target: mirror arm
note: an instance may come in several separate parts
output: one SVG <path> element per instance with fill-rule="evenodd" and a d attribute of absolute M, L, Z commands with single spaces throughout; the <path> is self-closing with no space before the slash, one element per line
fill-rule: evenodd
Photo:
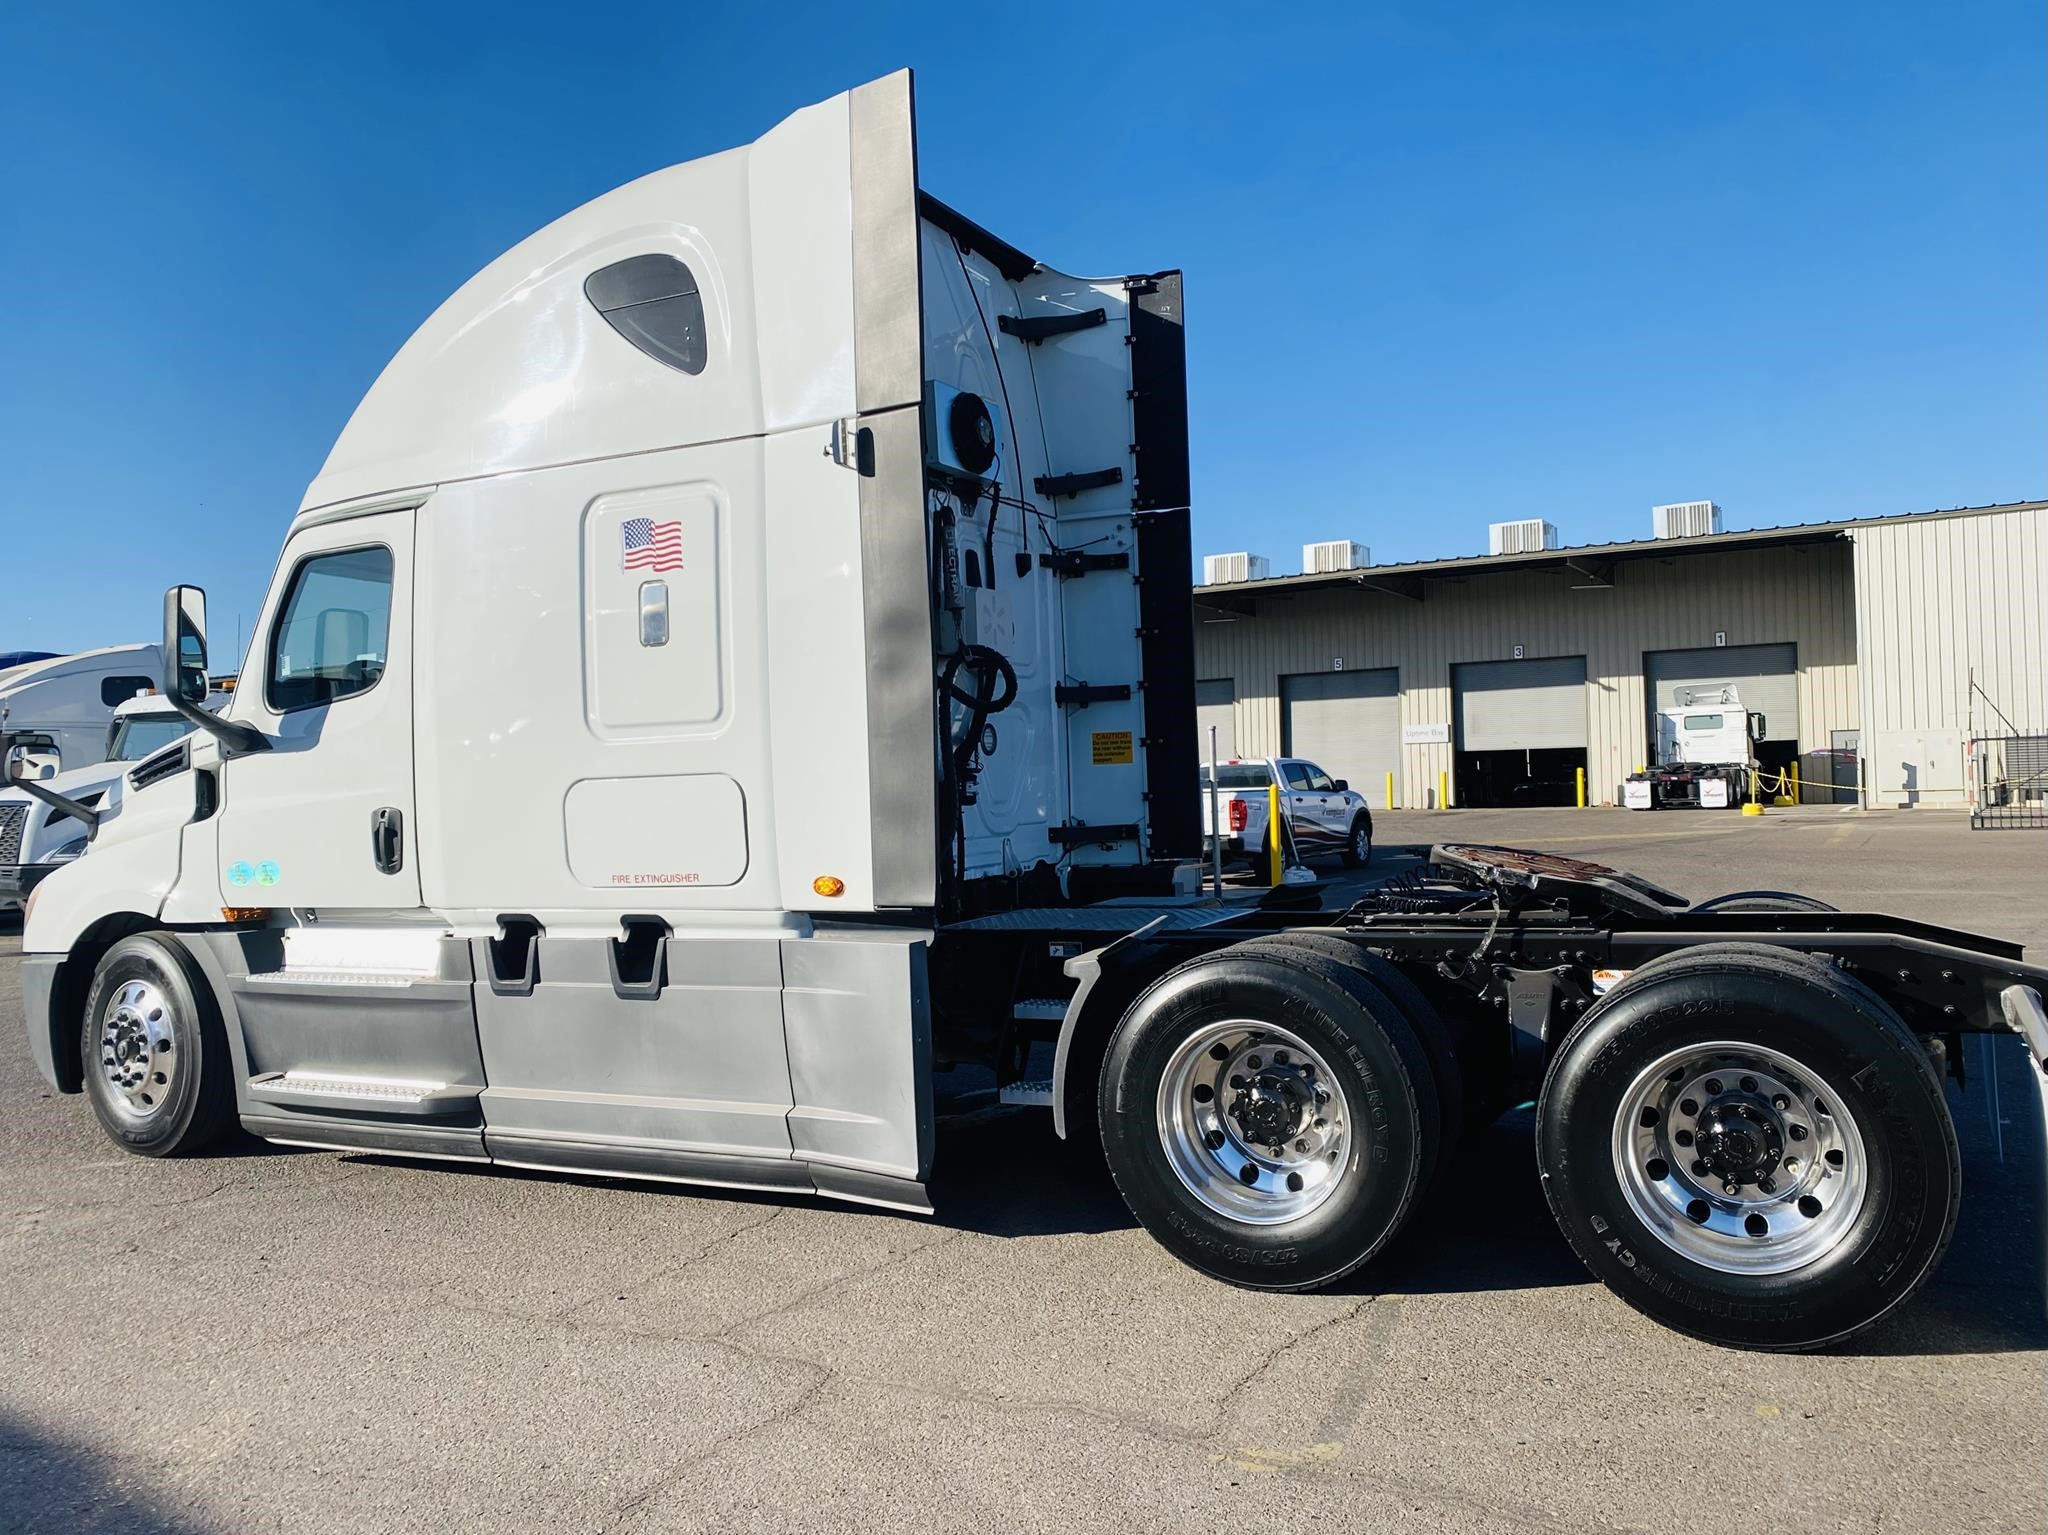
<path fill-rule="evenodd" d="M 178 696 L 174 688 L 166 686 L 161 691 L 162 695 L 178 713 L 200 728 L 212 734 L 221 742 L 222 757 L 229 758 L 270 750 L 270 743 L 260 730 L 241 722 L 228 720 L 208 710 L 188 703 Z"/>
<path fill-rule="evenodd" d="M 6 786 L 19 790 L 46 803 L 83 823 L 90 838 L 96 832 L 101 816 L 96 810 L 55 791 L 47 789 L 37 782 L 23 778 L 15 778 L 10 775 Z"/>

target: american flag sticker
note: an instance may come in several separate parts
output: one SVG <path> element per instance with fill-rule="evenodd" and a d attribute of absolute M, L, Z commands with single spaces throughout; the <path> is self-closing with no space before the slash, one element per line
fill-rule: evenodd
<path fill-rule="evenodd" d="M 625 519 L 622 524 L 622 569 L 626 571 L 645 570 L 664 572 L 683 568 L 681 526 L 679 521 L 656 522 L 646 516 Z"/>

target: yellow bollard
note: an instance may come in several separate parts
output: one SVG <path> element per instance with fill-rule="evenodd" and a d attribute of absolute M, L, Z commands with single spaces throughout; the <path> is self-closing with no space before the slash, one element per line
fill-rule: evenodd
<path fill-rule="evenodd" d="M 1587 803 L 1586 788 L 1586 771 L 1584 767 L 1579 767 L 1576 771 L 1576 808 L 1586 808 Z"/>
<path fill-rule="evenodd" d="M 1438 809 L 1449 809 L 1448 771 L 1440 771 L 1439 778 Z"/>
<path fill-rule="evenodd" d="M 1801 790 L 1800 765 L 1796 757 L 1790 767 L 1790 798 L 1795 806 L 1803 803 Z"/>
<path fill-rule="evenodd" d="M 1269 815 L 1267 831 L 1267 845 L 1269 869 L 1269 885 L 1278 887 L 1282 881 L 1284 831 L 1280 808 L 1280 792 L 1277 784 L 1269 784 Z"/>
<path fill-rule="evenodd" d="M 1394 773 L 1390 770 L 1386 775 L 1386 809 L 1390 811 L 1395 810 L 1394 793 Z"/>

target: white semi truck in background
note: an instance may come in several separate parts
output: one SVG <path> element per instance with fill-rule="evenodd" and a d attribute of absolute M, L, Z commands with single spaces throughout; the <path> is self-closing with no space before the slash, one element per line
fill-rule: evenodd
<path fill-rule="evenodd" d="M 490 264 L 420 326 L 360 403 L 292 519 L 238 688 L 218 717 L 207 713 L 204 594 L 176 587 L 165 598 L 166 695 L 199 729 L 135 766 L 113 807 L 82 807 L 91 849 L 31 892 L 20 966 L 31 1052 L 54 1088 L 85 1093 L 109 1137 L 139 1155 L 191 1153 L 235 1126 L 285 1144 L 820 1194 L 923 1212 L 934 1161 L 935 1074 L 966 1062 L 1013 1087 L 1049 1052 L 1054 1131 L 1099 1141 L 1124 1198 L 1159 1243 L 1208 1274 L 1257 1290 L 1320 1287 L 1366 1264 L 1404 1224 L 1471 1128 L 1534 1095 L 1545 1189 L 1570 1244 L 1621 1297 L 1673 1326 L 1743 1347 L 1812 1347 L 1875 1324 L 1924 1282 L 1953 1228 L 1961 1178 L 1939 1068 L 1959 1032 L 2014 1028 L 2048 1058 L 2047 975 L 2002 941 L 1756 894 L 1696 905 L 1617 871 L 1515 850 L 1452 847 L 1341 912 L 1282 910 L 1193 892 L 1201 840 L 1193 683 L 1181 276 L 1066 277 L 922 192 L 907 72 L 798 112 L 749 147 L 654 173 L 575 210 Z"/>
<path fill-rule="evenodd" d="M 88 826 L 64 805 L 73 801 L 96 813 L 110 795 L 119 795 L 133 765 L 186 737 L 195 726 L 152 686 L 148 690 L 114 706 L 98 761 L 57 772 L 50 755 L 26 744 L 16 749 L 16 776 L 30 779 L 52 795 L 41 799 L 22 788 L 0 788 L 0 910 L 12 908 L 50 872 L 85 853 L 89 844 Z M 232 689 L 216 684 L 201 707 L 217 712 Z"/>
<path fill-rule="evenodd" d="M 97 761 L 115 706 L 155 686 L 162 673 L 162 657 L 155 643 L 110 646 L 68 655 L 45 657 L 0 671 L 0 728 L 22 742 L 14 750 L 28 755 L 23 772 L 58 772 Z"/>
<path fill-rule="evenodd" d="M 1623 807 L 1636 810 L 1668 808 L 1729 808 L 1750 800 L 1758 771 L 1755 748 L 1764 739 L 1765 715 L 1745 710 L 1734 684 L 1678 688 L 1675 704 L 1656 713 L 1654 763 L 1625 779 Z"/>

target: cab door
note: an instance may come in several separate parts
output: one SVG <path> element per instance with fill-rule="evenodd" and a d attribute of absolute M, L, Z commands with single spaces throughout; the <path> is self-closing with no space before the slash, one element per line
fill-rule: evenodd
<path fill-rule="evenodd" d="M 1298 848 L 1305 852 L 1318 851 L 1328 840 L 1322 817 L 1322 795 L 1311 791 L 1310 786 L 1313 771 L 1309 764 L 1298 760 L 1284 759 L 1279 762 L 1282 780 L 1281 799 L 1289 830 Z"/>
<path fill-rule="evenodd" d="M 412 584 L 415 511 L 410 508 L 336 520 L 305 529 L 289 541 L 235 695 L 232 716 L 256 726 L 271 742 L 271 750 L 232 757 L 222 767 L 218 878 L 223 905 L 372 910 L 418 907 L 420 898 L 413 786 Z"/>

